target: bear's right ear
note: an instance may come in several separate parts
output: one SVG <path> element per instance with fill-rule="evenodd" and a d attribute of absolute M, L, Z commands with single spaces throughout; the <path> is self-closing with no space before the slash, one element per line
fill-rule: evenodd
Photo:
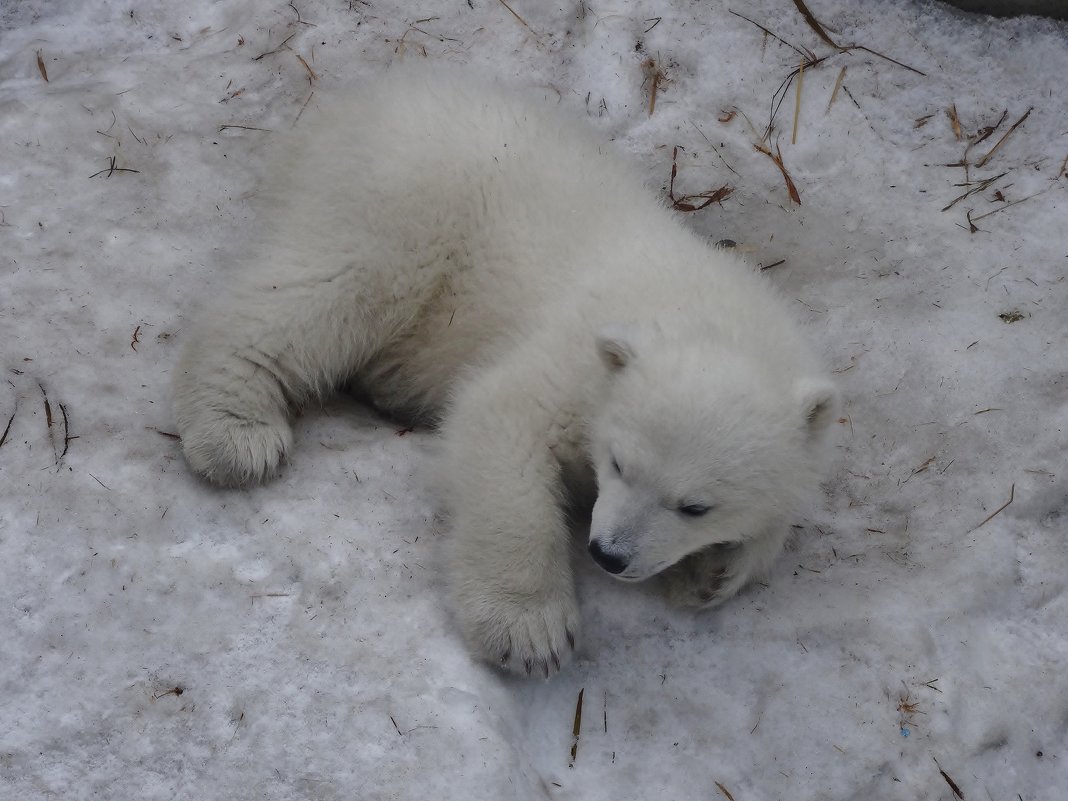
<path fill-rule="evenodd" d="M 596 337 L 596 344 L 600 358 L 613 371 L 621 369 L 625 366 L 634 358 L 635 354 L 631 339 L 631 331 L 624 326 L 613 325 L 602 330 Z"/>

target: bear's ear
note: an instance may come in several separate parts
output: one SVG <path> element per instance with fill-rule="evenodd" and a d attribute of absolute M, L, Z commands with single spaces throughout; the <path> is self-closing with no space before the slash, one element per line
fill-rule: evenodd
<path fill-rule="evenodd" d="M 795 393 L 806 429 L 813 436 L 820 434 L 826 430 L 835 417 L 839 406 L 839 393 L 837 387 L 830 381 L 824 378 L 806 378 L 798 381 L 795 387 Z"/>
<path fill-rule="evenodd" d="M 619 370 L 628 364 L 636 355 L 632 343 L 632 332 L 626 326 L 613 325 L 602 330 L 596 337 L 596 344 L 601 360 L 612 370 Z"/>

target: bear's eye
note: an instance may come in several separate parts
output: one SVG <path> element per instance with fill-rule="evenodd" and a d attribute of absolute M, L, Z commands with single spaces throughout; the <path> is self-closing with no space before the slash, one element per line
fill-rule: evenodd
<path fill-rule="evenodd" d="M 611 463 L 612 467 L 616 474 L 621 476 L 622 472 L 621 468 L 617 460 L 612 456 Z"/>
<path fill-rule="evenodd" d="M 682 514 L 691 517 L 701 517 L 710 511 L 712 507 L 704 504 L 689 504 L 678 507 L 678 511 Z"/>

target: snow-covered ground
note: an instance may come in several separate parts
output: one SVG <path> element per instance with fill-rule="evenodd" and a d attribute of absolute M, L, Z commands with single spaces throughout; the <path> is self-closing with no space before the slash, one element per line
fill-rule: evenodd
<path fill-rule="evenodd" d="M 1068 25 L 1034 18 L 993 21 L 917 0 L 808 0 L 834 42 L 870 47 L 840 52 L 821 39 L 791 0 L 561 0 L 434 0 L 187 0 L 5 0 L 0 6 L 0 704 L 0 799 L 955 799 L 1061 799 L 1068 790 L 1068 115 Z M 685 216 L 703 236 L 733 239 L 802 306 L 848 398 L 826 495 L 769 579 L 713 613 L 677 612 L 644 588 L 617 584 L 576 551 L 585 630 L 578 660 L 550 682 L 510 679 L 470 660 L 449 616 L 437 563 L 447 535 L 421 472 L 434 434 L 404 431 L 342 398 L 302 416 L 293 460 L 279 480 L 255 491 L 216 491 L 196 479 L 181 459 L 169 403 L 171 372 L 196 307 L 246 250 L 265 147 L 340 86 L 374 80 L 392 61 L 424 57 L 558 90 L 561 102 L 627 151 L 657 192 L 666 187 L 678 145 L 677 196 L 734 186 L 725 202 Z M 775 94 L 807 49 L 820 61 L 787 87 L 769 139 L 802 201 L 793 204 L 780 168 L 758 149 Z M 583 712 L 575 751 L 573 730 L 580 689 Z"/>

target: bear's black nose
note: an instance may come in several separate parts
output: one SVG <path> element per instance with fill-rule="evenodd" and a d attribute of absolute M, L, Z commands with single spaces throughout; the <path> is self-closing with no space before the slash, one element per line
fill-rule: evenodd
<path fill-rule="evenodd" d="M 592 557 L 603 569 L 612 574 L 618 574 L 624 571 L 629 563 L 626 558 L 604 551 L 599 541 L 595 539 L 590 541 L 588 549 Z"/>

